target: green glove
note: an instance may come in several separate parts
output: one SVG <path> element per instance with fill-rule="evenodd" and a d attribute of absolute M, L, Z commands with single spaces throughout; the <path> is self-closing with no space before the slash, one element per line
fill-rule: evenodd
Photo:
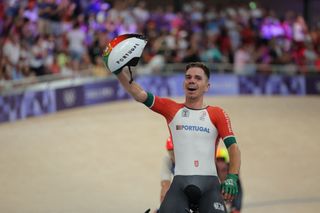
<path fill-rule="evenodd" d="M 238 194 L 238 187 L 237 183 L 238 179 L 238 175 L 236 174 L 228 174 L 224 182 L 222 183 L 221 188 L 223 192 L 234 196 Z"/>

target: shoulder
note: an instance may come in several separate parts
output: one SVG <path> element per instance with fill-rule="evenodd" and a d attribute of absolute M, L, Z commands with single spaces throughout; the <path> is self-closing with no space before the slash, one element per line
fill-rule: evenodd
<path fill-rule="evenodd" d="M 179 103 L 174 100 L 170 98 L 164 97 L 155 96 L 156 101 L 160 102 L 160 101 L 168 104 L 179 105 L 184 105 L 180 103 Z"/>
<path fill-rule="evenodd" d="M 213 120 L 218 120 L 222 119 L 226 120 L 225 119 L 229 120 L 229 116 L 224 109 L 218 106 L 208 106 L 207 110 L 209 115 L 212 121 Z"/>
<path fill-rule="evenodd" d="M 212 114 L 217 114 L 224 113 L 224 111 L 221 107 L 217 106 L 208 106 L 207 109 L 208 112 Z"/>
<path fill-rule="evenodd" d="M 147 92 L 147 98 L 145 102 L 144 103 L 147 107 L 152 108 L 156 108 L 158 106 L 162 106 L 164 105 L 168 107 L 173 107 L 171 106 L 179 107 L 183 107 L 183 104 L 177 102 L 169 98 L 164 97 L 160 97 L 153 94 L 149 92 Z"/>

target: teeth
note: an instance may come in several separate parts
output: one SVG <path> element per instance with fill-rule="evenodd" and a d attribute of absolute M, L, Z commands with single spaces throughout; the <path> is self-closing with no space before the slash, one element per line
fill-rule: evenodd
<path fill-rule="evenodd" d="M 195 84 L 188 84 L 187 86 L 187 90 L 192 91 L 194 91 L 198 89 L 197 85 Z"/>
<path fill-rule="evenodd" d="M 189 84 L 188 89 L 197 89 L 196 85 L 190 85 Z"/>

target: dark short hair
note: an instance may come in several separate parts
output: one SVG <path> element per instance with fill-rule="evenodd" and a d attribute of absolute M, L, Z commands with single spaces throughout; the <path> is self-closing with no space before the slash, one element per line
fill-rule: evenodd
<path fill-rule="evenodd" d="M 204 63 L 200 62 L 192 62 L 188 64 L 187 63 L 185 70 L 186 71 L 191 68 L 193 67 L 197 67 L 202 69 L 209 80 L 210 78 L 210 71 L 209 69 Z"/>

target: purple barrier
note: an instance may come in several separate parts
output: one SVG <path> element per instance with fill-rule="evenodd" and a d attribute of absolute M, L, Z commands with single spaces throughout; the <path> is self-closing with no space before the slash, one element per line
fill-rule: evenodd
<path fill-rule="evenodd" d="M 38 116 L 57 111 L 71 108 L 131 98 L 121 86 L 117 80 L 107 80 L 96 83 L 93 83 L 77 86 L 58 89 L 49 89 L 42 91 L 27 91 L 21 94 L 6 96 L 0 96 L 0 122 L 13 121 L 33 116 Z M 215 74 L 210 81 L 211 86 L 208 92 L 209 95 L 236 95 L 240 94 L 261 95 L 293 95 L 320 94 L 320 76 L 292 76 L 270 75 L 242 76 Z M 139 76 L 134 79 L 147 91 L 149 91 L 156 95 L 176 97 L 184 95 L 183 85 L 184 77 L 183 73 L 169 76 Z"/>
<path fill-rule="evenodd" d="M 306 95 L 306 84 L 304 76 L 293 76 L 271 75 L 256 75 L 254 76 L 239 76 L 239 84 L 240 94 L 261 95 Z"/>
<path fill-rule="evenodd" d="M 24 95 L 20 94 L 22 95 L 4 96 L 0 96 L 0 122 L 1 122 L 13 121 L 19 119 L 20 110 L 22 97 Z"/>
<path fill-rule="evenodd" d="M 83 106 L 84 104 L 83 86 L 77 86 L 73 87 L 70 87 L 58 89 L 56 91 L 56 98 L 57 110 L 61 110 L 68 109 L 76 107 Z"/>
<path fill-rule="evenodd" d="M 210 88 L 208 92 L 209 95 L 239 95 L 239 81 L 237 76 L 229 74 L 213 74 L 211 78 L 210 79 Z"/>
<path fill-rule="evenodd" d="M 105 81 L 97 83 L 88 84 L 83 86 L 84 90 L 84 105 L 89 105 L 101 103 L 118 100 L 127 99 L 131 97 L 121 88 L 120 87 L 119 82 L 116 80 L 113 81 Z"/>
<path fill-rule="evenodd" d="M 307 94 L 314 95 L 320 95 L 320 75 L 309 75 L 311 76 L 306 76 L 306 90 Z"/>
<path fill-rule="evenodd" d="M 20 119 L 23 119 L 29 117 L 36 116 L 40 116 L 49 113 L 55 112 L 56 110 L 55 95 L 53 90 L 45 90 L 43 91 L 27 91 L 21 94 L 9 96 L 0 96 L 0 122 L 13 121 Z"/>
<path fill-rule="evenodd" d="M 161 96 L 171 96 L 180 95 L 178 90 L 177 89 L 177 85 L 181 85 L 182 88 L 182 84 L 179 83 L 179 77 L 181 76 L 174 76 L 170 77 L 166 76 L 140 76 L 135 79 L 135 80 L 143 89 L 156 95 Z M 175 78 L 175 81 L 172 81 L 171 78 Z"/>
<path fill-rule="evenodd" d="M 130 98 L 129 96 L 120 86 L 117 80 L 106 81 L 84 85 L 48 90 L 34 92 L 32 91 L 27 91 L 21 94 L 6 96 L 0 96 L 0 123 L 2 122 L 13 121 L 34 116 L 38 116 L 57 111 L 94 104 Z"/>
<path fill-rule="evenodd" d="M 184 95 L 183 83 L 184 79 L 184 74 L 178 74 L 171 76 L 143 76 L 136 79 L 136 82 L 140 84 L 145 90 L 157 95 L 162 96 L 173 96 L 175 97 Z M 214 74 L 210 80 L 210 88 L 207 94 L 210 95 L 239 95 L 239 82 L 237 76 L 231 75 Z"/>

